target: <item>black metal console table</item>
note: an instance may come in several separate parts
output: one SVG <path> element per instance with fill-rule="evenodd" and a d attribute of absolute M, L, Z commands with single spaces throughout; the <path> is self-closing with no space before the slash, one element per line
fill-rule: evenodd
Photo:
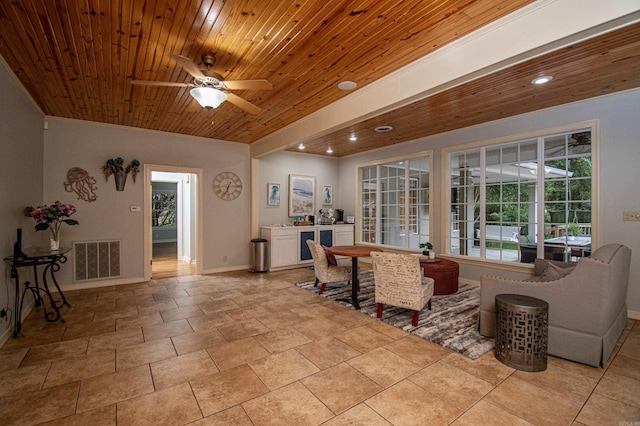
<path fill-rule="evenodd" d="M 13 338 L 17 337 L 21 329 L 21 320 L 24 298 L 29 290 L 33 295 L 36 307 L 43 306 L 45 320 L 51 322 L 60 321 L 65 322 L 60 312 L 61 307 L 70 305 L 67 301 L 56 280 L 55 273 L 60 270 L 60 265 L 66 263 L 68 257 L 64 256 L 72 249 L 62 247 L 58 250 L 52 251 L 47 248 L 35 247 L 24 250 L 24 256 L 18 258 L 10 256 L 3 259 L 11 268 L 11 276 L 15 281 L 14 333 Z M 34 283 L 24 280 L 24 289 L 20 295 L 20 287 L 19 268 L 33 267 Z M 61 298 L 61 301 L 55 301 L 49 286 L 51 280 Z M 39 284 L 38 271 L 38 266 L 44 266 L 42 273 L 42 288 Z M 52 311 L 48 311 L 43 295 L 47 297 Z"/>

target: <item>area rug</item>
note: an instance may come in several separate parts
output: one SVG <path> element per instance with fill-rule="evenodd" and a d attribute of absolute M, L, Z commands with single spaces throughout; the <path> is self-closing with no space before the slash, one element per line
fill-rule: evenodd
<path fill-rule="evenodd" d="M 468 284 L 460 284 L 458 292 L 450 295 L 434 296 L 432 300 L 432 310 L 422 309 L 417 327 L 412 327 L 412 311 L 402 308 L 385 305 L 383 311 L 382 320 L 387 323 L 403 330 L 466 356 L 471 359 L 475 359 L 494 348 L 494 340 L 480 335 L 476 329 L 480 298 L 479 287 Z M 360 291 L 358 297 L 362 313 L 376 317 L 377 308 L 374 295 L 375 289 L 372 271 L 360 273 Z M 351 299 L 351 284 L 343 283 L 329 283 L 321 296 L 334 300 L 342 298 Z M 320 285 L 314 288 L 314 281 L 296 284 L 306 290 L 319 293 Z M 339 302 L 347 306 L 352 307 L 349 303 Z"/>

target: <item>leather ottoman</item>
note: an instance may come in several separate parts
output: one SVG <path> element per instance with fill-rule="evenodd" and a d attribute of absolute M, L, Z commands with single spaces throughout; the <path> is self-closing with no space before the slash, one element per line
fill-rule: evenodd
<path fill-rule="evenodd" d="M 434 295 L 442 295 L 454 293 L 458 291 L 458 284 L 459 266 L 456 262 L 442 258 L 437 258 L 436 261 L 430 261 L 426 259 L 420 259 L 420 264 L 424 271 L 424 276 L 434 278 Z"/>

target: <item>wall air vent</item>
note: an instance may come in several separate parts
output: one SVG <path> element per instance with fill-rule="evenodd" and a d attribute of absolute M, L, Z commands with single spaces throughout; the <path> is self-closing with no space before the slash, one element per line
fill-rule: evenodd
<path fill-rule="evenodd" d="M 121 240 L 108 240 L 104 241 L 74 242 L 74 249 L 74 282 L 80 282 L 110 278 L 117 278 L 121 277 Z"/>

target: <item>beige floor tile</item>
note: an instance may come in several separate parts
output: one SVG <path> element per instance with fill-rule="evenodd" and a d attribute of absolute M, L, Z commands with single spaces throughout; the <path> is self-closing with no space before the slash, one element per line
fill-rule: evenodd
<path fill-rule="evenodd" d="M 619 354 L 612 362 L 609 367 L 607 371 L 608 372 L 617 374 L 621 376 L 625 376 L 636 380 L 640 380 L 640 358 L 632 358 L 625 355 Z"/>
<path fill-rule="evenodd" d="M 394 340 L 388 336 L 370 328 L 365 326 L 360 326 L 346 331 L 336 335 L 337 338 L 359 351 L 363 353 L 370 351 L 378 347 L 386 345 Z"/>
<path fill-rule="evenodd" d="M 231 341 L 253 336 L 271 331 L 269 328 L 256 319 L 249 319 L 247 320 L 239 321 L 219 328 L 220 333 L 229 341 Z"/>
<path fill-rule="evenodd" d="M 436 395 L 451 404 L 464 411 L 468 409 L 492 390 L 495 386 L 460 369 L 446 364 L 442 362 L 437 362 L 427 367 L 410 377 L 409 380 L 427 391 Z"/>
<path fill-rule="evenodd" d="M 433 343 L 416 336 L 408 336 L 390 343 L 383 347 L 389 350 L 419 366 L 423 367 L 433 363 L 451 354 L 451 351 Z"/>
<path fill-rule="evenodd" d="M 305 344 L 311 342 L 305 335 L 293 328 L 286 328 L 262 334 L 255 336 L 256 341 L 263 345 L 270 353 L 276 353 L 285 351 Z"/>
<path fill-rule="evenodd" d="M 608 425 L 615 425 L 628 424 L 626 422 L 632 425 L 640 419 L 640 408 L 623 403 L 599 394 L 594 394 L 583 407 L 576 420 L 587 425 L 593 426 Z"/>
<path fill-rule="evenodd" d="M 115 351 L 112 350 L 69 360 L 63 360 L 52 363 L 43 387 L 47 388 L 50 387 L 81 380 L 91 377 L 115 372 Z"/>
<path fill-rule="evenodd" d="M 160 311 L 164 311 L 172 309 L 177 309 L 178 305 L 176 304 L 175 299 L 169 299 L 160 301 L 155 301 L 138 305 L 139 316 L 145 316 L 150 315 L 159 314 Z"/>
<path fill-rule="evenodd" d="M 597 384 L 597 379 L 592 378 L 553 364 L 548 364 L 546 371 L 536 372 L 530 372 L 516 371 L 512 376 L 544 389 L 546 389 L 580 404 L 585 402 Z"/>
<path fill-rule="evenodd" d="M 270 390 L 273 390 L 320 371 L 317 367 L 294 349 L 288 351 L 276 354 L 257 360 L 249 362 L 250 366 Z"/>
<path fill-rule="evenodd" d="M 164 321 L 167 322 L 199 316 L 204 314 L 202 310 L 196 305 L 192 306 L 181 307 L 176 309 L 172 309 L 160 311 L 160 313 Z"/>
<path fill-rule="evenodd" d="M 312 340 L 324 340 L 328 338 L 331 338 L 347 330 L 346 327 L 326 318 L 321 320 L 309 320 L 293 325 L 296 329 L 304 334 Z"/>
<path fill-rule="evenodd" d="M 0 373 L 0 398 L 31 391 L 36 391 L 41 389 L 50 368 L 50 363 L 45 363 L 12 370 Z"/>
<path fill-rule="evenodd" d="M 225 311 L 234 321 L 238 321 L 245 320 L 253 318 L 259 318 L 268 314 L 269 312 L 261 306 L 245 306 L 230 310 Z"/>
<path fill-rule="evenodd" d="M 199 295 L 180 298 L 173 299 L 179 307 L 193 306 L 206 303 L 213 301 L 208 295 L 204 294 L 203 295 Z"/>
<path fill-rule="evenodd" d="M 232 369 L 224 371 L 215 375 L 191 381 L 191 386 L 204 416 L 209 416 L 269 392 L 269 391 L 255 373 L 246 364 Z"/>
<path fill-rule="evenodd" d="M 286 424 L 299 426 L 312 425 L 318 425 L 333 417 L 331 411 L 301 384 L 296 382 L 248 402 L 242 404 L 253 423 L 258 426 L 278 426 Z"/>
<path fill-rule="evenodd" d="M 142 327 L 145 342 L 175 336 L 186 333 L 190 333 L 194 331 L 186 319 L 179 320 L 151 325 L 146 325 Z"/>
<path fill-rule="evenodd" d="M 137 329 L 125 330 L 90 337 L 87 350 L 87 354 L 112 350 L 126 347 L 132 345 L 143 343 L 144 341 L 141 327 Z"/>
<path fill-rule="evenodd" d="M 226 370 L 271 355 L 268 351 L 252 337 L 237 340 L 219 345 L 208 349 L 209 353 L 217 365 L 222 370 Z"/>
<path fill-rule="evenodd" d="M 231 425 L 238 426 L 254 426 L 243 408 L 239 405 L 228 409 L 195 422 L 190 425 L 195 426 L 227 426 Z"/>
<path fill-rule="evenodd" d="M 163 389 L 204 377 L 204 376 L 214 374 L 220 372 L 209 355 L 205 350 L 199 351 L 151 363 L 150 366 L 155 387 L 156 390 Z"/>
<path fill-rule="evenodd" d="M 627 338 L 619 350 L 618 354 L 626 356 L 632 358 L 636 359 L 640 359 L 640 333 L 636 332 L 636 329 L 640 329 L 636 324 Z"/>
<path fill-rule="evenodd" d="M 462 355 L 453 352 L 441 360 L 448 364 L 459 368 L 467 372 L 492 384 L 496 385 L 500 383 L 510 375 L 514 373 L 514 369 L 503 364 L 495 358 L 494 352 L 491 351 L 476 359 L 472 360 Z"/>
<path fill-rule="evenodd" d="M 508 412 L 497 406 L 485 401 L 480 401 L 452 423 L 452 426 L 475 426 L 480 425 L 503 426 L 533 426 L 533 424 Z"/>
<path fill-rule="evenodd" d="M 346 363 L 342 363 L 301 380 L 301 383 L 326 405 L 333 413 L 338 414 L 360 403 L 383 389 L 382 387 L 369 378 Z"/>
<path fill-rule="evenodd" d="M 88 425 L 103 426 L 116 426 L 116 407 L 115 403 L 110 405 L 93 410 L 65 417 L 45 423 L 43 423 L 43 426 L 84 426 Z"/>
<path fill-rule="evenodd" d="M 350 360 L 347 363 L 383 387 L 388 387 L 408 377 L 419 370 L 419 366 L 384 348 L 380 347 Z"/>
<path fill-rule="evenodd" d="M 76 407 L 76 401 L 78 397 L 79 382 L 75 382 L 59 386 L 30 392 L 21 392 L 0 398 L 0 412 L 2 415 L 0 418 L 3 425 L 33 425 L 52 420 L 72 415 Z"/>
<path fill-rule="evenodd" d="M 343 342 L 333 337 L 330 337 L 323 340 L 314 341 L 298 347 L 295 349 L 316 365 L 319 369 L 323 370 L 360 355 L 361 353 Z"/>
<path fill-rule="evenodd" d="M 114 373 L 93 377 L 82 380 L 81 384 L 80 393 L 77 399 L 77 413 L 91 410 L 112 404 L 142 395 L 154 392 L 153 382 L 148 364 L 126 370 L 117 371 Z"/>
<path fill-rule="evenodd" d="M 401 339 L 410 336 L 408 332 L 388 324 L 380 320 L 379 320 L 368 323 L 366 326 L 370 328 L 388 336 L 395 340 Z"/>
<path fill-rule="evenodd" d="M 18 368 L 29 350 L 29 348 L 19 348 L 15 349 L 2 349 L 0 352 L 0 372 L 6 372 L 4 371 L 14 370 Z"/>
<path fill-rule="evenodd" d="M 182 355 L 204 349 L 206 349 L 226 343 L 228 342 L 220 333 L 217 329 L 205 329 L 197 332 L 182 334 L 178 336 L 173 336 L 171 339 L 178 355 Z"/>
<path fill-rule="evenodd" d="M 31 347 L 21 364 L 22 367 L 38 364 L 47 363 L 64 359 L 70 359 L 84 356 L 86 354 L 89 340 L 89 337 L 83 338 Z"/>
<path fill-rule="evenodd" d="M 115 320 L 111 319 L 112 320 L 105 320 L 88 323 L 76 323 L 66 320 L 68 323 L 63 336 L 63 340 L 70 340 L 92 336 L 116 331 Z"/>
<path fill-rule="evenodd" d="M 185 424 L 203 418 L 198 405 L 189 384 L 185 383 L 173 387 L 161 390 L 117 403 L 117 424 L 120 426 L 132 425 L 139 426 L 146 425 L 153 426 L 162 424 L 171 425 L 169 424 L 180 425 Z"/>
<path fill-rule="evenodd" d="M 323 424 L 323 426 L 390 426 L 391 424 L 370 408 L 370 407 L 363 403 L 356 406 L 348 410 Z"/>
<path fill-rule="evenodd" d="M 198 305 L 202 311 L 206 314 L 218 313 L 224 311 L 226 311 L 241 308 L 236 302 L 231 299 L 226 299 L 216 300 L 212 296 L 213 301 L 205 303 Z"/>
<path fill-rule="evenodd" d="M 271 330 L 277 330 L 285 328 L 290 328 L 301 322 L 305 321 L 307 318 L 299 314 L 286 310 L 281 310 L 283 311 L 273 312 L 266 315 L 258 318 L 261 323 Z"/>
<path fill-rule="evenodd" d="M 195 331 L 199 331 L 211 328 L 220 327 L 234 324 L 235 322 L 230 315 L 226 312 L 221 312 L 217 313 L 211 313 L 204 315 L 188 318 L 188 321 L 191 327 Z"/>
<path fill-rule="evenodd" d="M 17 338 L 10 338 L 3 346 L 3 350 L 17 349 L 58 342 L 61 341 L 65 328 L 61 327 L 53 329 L 41 330 L 33 330 L 23 324 L 21 331 Z"/>
<path fill-rule="evenodd" d="M 94 321 L 98 321 L 115 320 L 122 318 L 133 317 L 138 316 L 138 308 L 134 305 L 132 306 L 122 306 L 114 309 L 96 310 L 94 318 Z"/>
<path fill-rule="evenodd" d="M 460 415 L 462 411 L 414 384 L 406 380 L 387 389 L 367 400 L 366 404 L 391 423 L 395 425 L 447 425 Z"/>
<path fill-rule="evenodd" d="M 487 396 L 486 400 L 534 424 L 557 425 L 565 425 L 570 423 L 576 416 L 582 405 L 565 398 L 559 396 L 548 389 L 544 389 L 514 377 L 509 377 Z M 535 405 L 532 401 L 536 401 Z"/>
<path fill-rule="evenodd" d="M 337 313 L 329 318 L 333 321 L 342 325 L 349 329 L 363 326 L 377 320 L 377 319 L 358 311 L 356 311 L 351 308 L 332 301 Z M 324 305 L 330 309 L 332 307 Z"/>
<path fill-rule="evenodd" d="M 613 372 L 607 371 L 595 389 L 595 393 L 605 396 L 620 402 L 640 408 L 640 381 L 629 377 L 622 376 Z"/>
<path fill-rule="evenodd" d="M 157 324 L 161 324 L 163 320 L 158 311 L 147 315 L 140 315 L 132 316 L 124 318 L 120 318 L 116 320 L 116 330 L 121 331 L 119 330 L 134 329 L 139 328 L 145 326 Z"/>
<path fill-rule="evenodd" d="M 120 308 L 129 307 L 135 307 L 142 304 L 147 303 L 153 303 L 154 301 L 153 296 L 148 294 L 146 295 L 131 296 L 125 289 L 119 289 L 117 290 L 126 291 L 116 298 L 116 307 Z"/>
<path fill-rule="evenodd" d="M 177 357 L 177 355 L 172 342 L 170 338 L 164 338 L 122 348 L 116 350 L 116 370 L 125 370 L 137 366 L 169 358 Z"/>

